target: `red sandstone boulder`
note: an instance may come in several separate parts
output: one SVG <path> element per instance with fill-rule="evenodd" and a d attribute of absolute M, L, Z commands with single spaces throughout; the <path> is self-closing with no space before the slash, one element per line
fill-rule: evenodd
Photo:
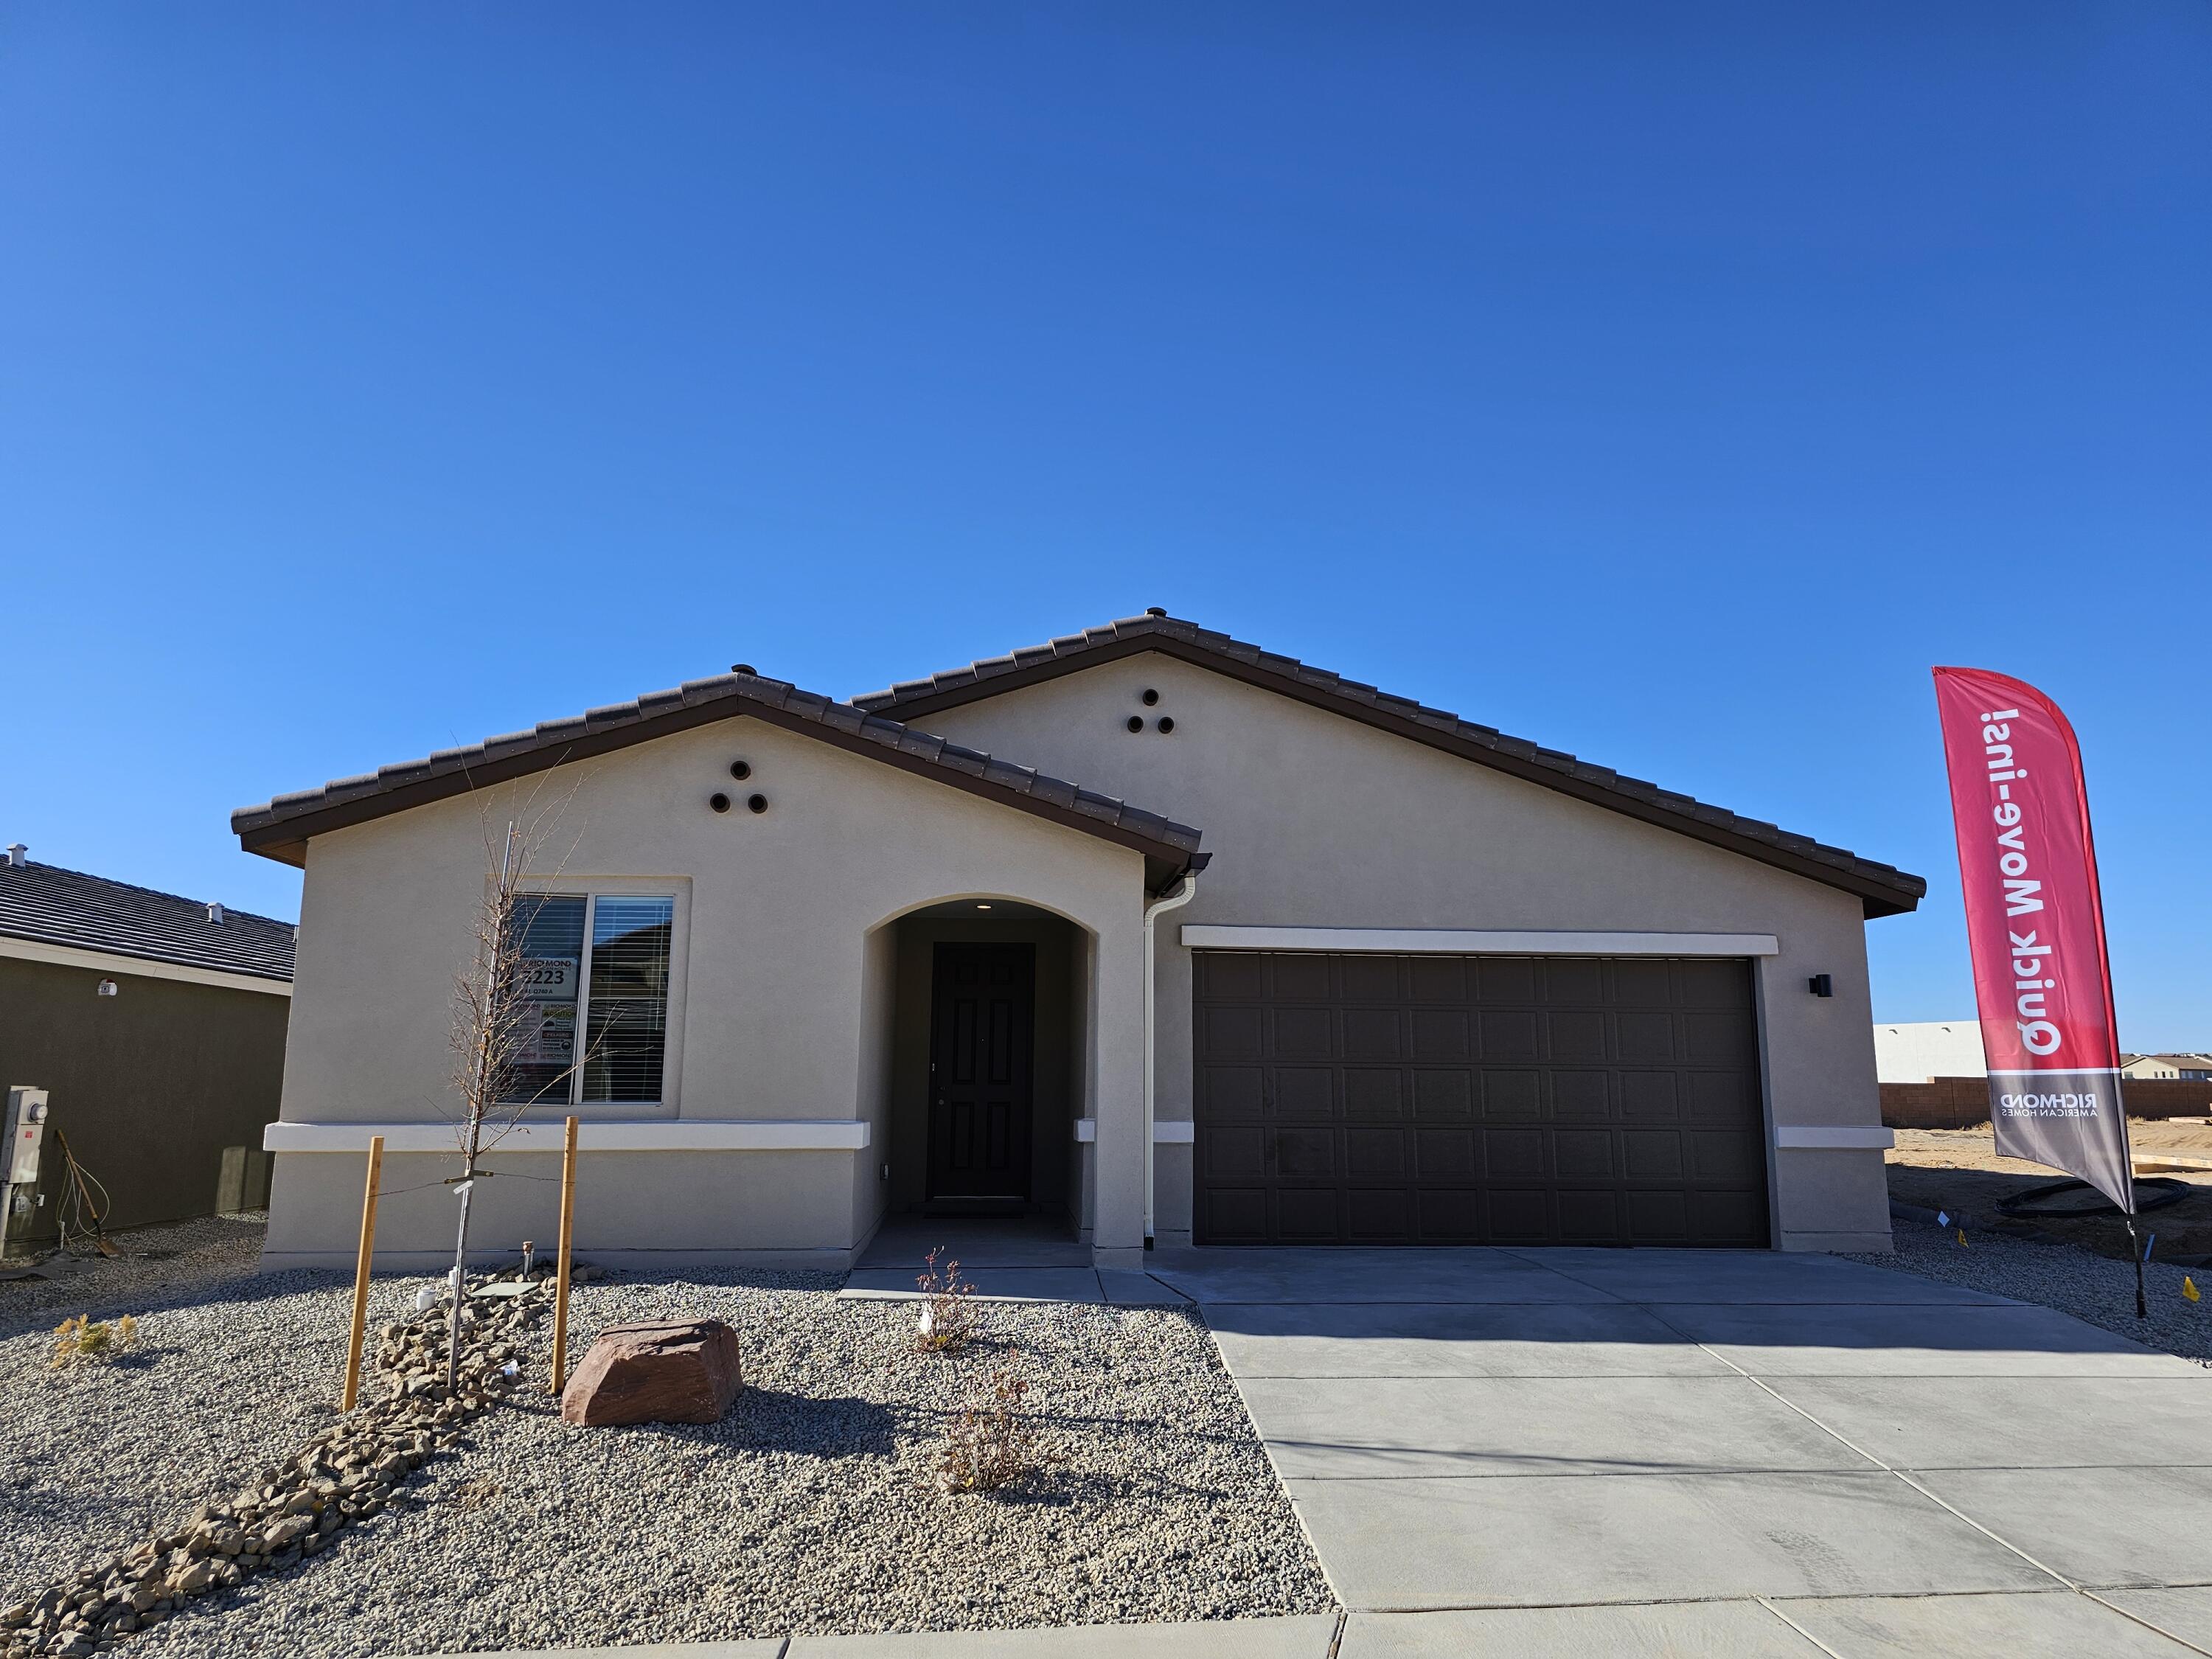
<path fill-rule="evenodd" d="M 591 1426 L 659 1422 L 711 1423 L 720 1419 L 742 1387 L 738 1337 L 726 1323 L 710 1320 L 641 1323 L 610 1328 L 600 1334 L 563 1389 L 560 1413 L 564 1422 Z"/>

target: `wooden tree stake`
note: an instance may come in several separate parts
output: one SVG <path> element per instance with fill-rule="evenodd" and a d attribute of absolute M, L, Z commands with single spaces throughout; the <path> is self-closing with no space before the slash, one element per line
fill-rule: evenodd
<path fill-rule="evenodd" d="M 362 1351 L 384 1138 L 380 1135 L 371 1137 L 365 1190 L 342 1409 L 350 1411 L 356 1407 Z"/>
<path fill-rule="evenodd" d="M 566 1118 L 562 1182 L 551 1383 L 550 1392 L 557 1395 L 563 1390 L 566 1378 L 567 1338 L 573 1235 L 574 1194 L 578 1138 L 578 1119 L 574 1115 Z"/>

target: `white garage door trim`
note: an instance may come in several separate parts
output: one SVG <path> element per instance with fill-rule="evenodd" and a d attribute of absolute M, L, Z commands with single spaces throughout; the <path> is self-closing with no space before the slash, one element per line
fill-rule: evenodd
<path fill-rule="evenodd" d="M 1188 949 L 1269 951 L 1368 952 L 1407 954 L 1757 957 L 1779 955 L 1778 939 L 1767 934 L 1626 932 L 1496 931 L 1237 926 L 1192 923 L 1180 927 L 1180 943 Z"/>

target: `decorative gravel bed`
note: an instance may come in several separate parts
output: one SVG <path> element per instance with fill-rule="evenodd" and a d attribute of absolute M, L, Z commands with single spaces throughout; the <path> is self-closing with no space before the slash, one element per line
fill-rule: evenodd
<path fill-rule="evenodd" d="M 1962 1248 L 1954 1231 L 1899 1218 L 1893 1222 L 1896 1254 L 1856 1255 L 1857 1260 L 2051 1308 L 2136 1341 L 2212 1366 L 2212 1274 L 2152 1261 L 2144 1269 L 2148 1319 L 2135 1317 L 2133 1264 L 2067 1245 L 1970 1231 Z M 2182 1294 L 2185 1274 L 2193 1274 L 2206 1300 L 2192 1304 Z M 2153 1214 L 2138 1223 L 2147 1236 L 2158 1218 Z"/>
<path fill-rule="evenodd" d="M 911 1304 L 837 1301 L 830 1275 L 708 1273 L 672 1282 L 618 1275 L 575 1289 L 573 1354 L 602 1326 L 650 1318 L 717 1316 L 741 1333 L 747 1389 L 720 1425 L 586 1430 L 563 1427 L 544 1392 L 544 1333 L 518 1398 L 471 1423 L 460 1453 L 434 1461 L 389 1510 L 345 1530 L 320 1557 L 201 1601 L 119 1646 L 143 1656 L 311 1653 L 343 1656 L 769 1635 L 1237 1617 L 1328 1610 L 1332 1597 L 1201 1322 L 1182 1310 L 985 1304 L 981 1342 L 953 1357 L 913 1352 Z M 57 1567 L 126 1546 L 331 1424 L 349 1291 L 341 1275 L 285 1273 L 125 1296 L 46 1304 L 35 1327 L 0 1300 L 0 1605 L 33 1593 Z M 1008 1492 L 945 1498 L 928 1490 L 945 1420 L 1007 1365 L 1030 1382 L 1029 1405 L 1059 1462 Z M 52 1319 L 82 1306 L 141 1316 L 140 1350 L 121 1360 L 48 1370 Z M 372 1322 L 410 1310 L 421 1279 L 377 1282 Z"/>

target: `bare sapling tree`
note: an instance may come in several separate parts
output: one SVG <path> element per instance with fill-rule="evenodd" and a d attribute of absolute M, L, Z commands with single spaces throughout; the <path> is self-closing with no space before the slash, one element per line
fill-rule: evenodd
<path fill-rule="evenodd" d="M 547 1077 L 540 1057 L 545 1005 L 534 996 L 529 977 L 535 965 L 526 957 L 526 902 L 543 880 L 533 873 L 533 861 L 558 813 L 538 810 L 535 793 L 496 836 L 490 815 L 484 823 L 488 872 L 484 895 L 476 915 L 473 961 L 455 978 L 451 1026 L 457 1135 L 463 1168 L 453 1185 L 459 1200 L 446 1382 L 449 1393 L 457 1386 L 463 1322 L 471 1202 L 483 1158 L 535 1105 L 568 1099 L 570 1079 L 588 1058 L 570 1037 L 568 1062 Z"/>

